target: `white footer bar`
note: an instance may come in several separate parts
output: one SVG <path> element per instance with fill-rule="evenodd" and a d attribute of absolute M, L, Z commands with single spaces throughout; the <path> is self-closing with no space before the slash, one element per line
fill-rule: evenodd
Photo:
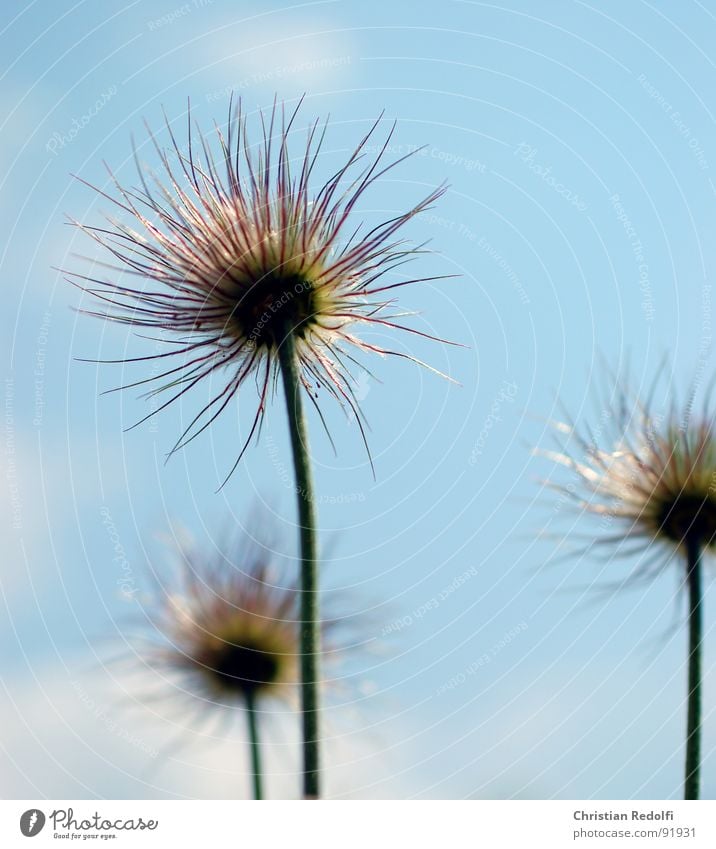
<path fill-rule="evenodd" d="M 461 801 L 334 801 L 316 802 L 144 801 L 25 800 L 0 802 L 0 847 L 107 845 L 119 847 L 213 847 L 304 849 L 386 849 L 396 847 L 508 849 L 548 849 L 601 847 L 643 849 L 678 846 L 688 849 L 716 848 L 716 802 L 703 802 Z"/>

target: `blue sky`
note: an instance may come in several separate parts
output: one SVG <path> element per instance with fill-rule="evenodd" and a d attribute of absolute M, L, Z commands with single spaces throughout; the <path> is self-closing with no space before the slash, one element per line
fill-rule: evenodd
<path fill-rule="evenodd" d="M 65 222 L 65 214 L 96 224 L 109 205 L 70 175 L 106 186 L 105 160 L 126 184 L 135 182 L 131 137 L 136 138 L 142 160 L 156 167 L 142 119 L 159 131 L 163 108 L 182 134 L 188 97 L 203 128 L 225 120 L 231 89 L 240 94 L 250 117 L 277 98 L 292 104 L 305 92 L 301 121 L 331 116 L 320 173 L 327 177 L 379 113 L 397 122 L 393 155 L 427 145 L 373 188 L 358 214 L 371 224 L 409 207 L 445 180 L 451 188 L 434 209 L 410 223 L 407 236 L 430 241 L 435 253 L 419 260 L 420 274 L 459 274 L 454 280 L 403 289 L 401 305 L 417 311 L 416 325 L 466 345 L 456 349 L 394 335 L 389 343 L 451 374 L 458 387 L 398 359 L 367 362 L 377 377 L 360 383 L 376 470 L 373 478 L 356 428 L 337 407 L 324 406 L 339 450 L 334 455 L 314 416 L 310 423 L 324 542 L 330 554 L 324 580 L 365 614 L 364 647 L 345 663 L 348 684 L 331 718 L 330 792 L 337 796 L 678 798 L 681 780 L 685 638 L 676 569 L 647 586 L 612 594 L 598 590 L 633 570 L 635 561 L 570 557 L 549 566 L 556 544 L 538 533 L 546 526 L 572 527 L 537 481 L 552 470 L 532 449 L 551 446 L 548 419 L 559 416 L 560 402 L 579 420 L 595 416 L 594 390 L 629 367 L 636 390 L 650 385 L 659 369 L 680 388 L 714 368 L 711 329 L 716 180 L 713 102 L 716 10 L 697 3 L 375 3 L 233 4 L 219 1 L 54 4 L 43 0 L 0 10 L 3 114 L 0 125 L 4 366 L 2 639 L 6 647 L 3 727 L 9 730 L 0 788 L 9 797 L 231 796 L 242 788 L 242 725 L 220 731 L 234 740 L 237 755 L 227 767 L 224 744 L 189 731 L 180 752 L 170 743 L 190 720 L 169 701 L 127 709 L 143 686 L 106 658 L 125 649 L 148 578 L 165 558 L 161 536 L 183 526 L 211 550 L 226 527 L 243 523 L 257 503 L 275 516 L 289 560 L 295 552 L 289 451 L 281 397 L 276 398 L 261 436 L 223 491 L 215 493 L 241 442 L 252 398 L 165 466 L 165 455 L 201 400 L 202 391 L 158 416 L 155 426 L 122 432 L 148 410 L 132 392 L 99 396 L 140 371 L 76 362 L 77 358 L 116 358 L 152 345 L 74 313 L 81 296 L 54 267 L 78 269 L 92 245 Z M 705 794 L 716 796 L 713 657 L 707 647 Z M 275 794 L 291 793 L 294 783 L 281 741 L 294 733 L 286 717 L 276 719 Z M 147 755 L 137 738 L 161 750 L 150 779 L 146 777 Z M 138 589 L 129 602 L 119 589 L 124 579 Z M 705 626 L 714 634 L 710 598 Z"/>

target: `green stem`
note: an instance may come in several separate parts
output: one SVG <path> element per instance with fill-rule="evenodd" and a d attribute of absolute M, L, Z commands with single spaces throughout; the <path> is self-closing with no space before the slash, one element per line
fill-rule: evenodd
<path fill-rule="evenodd" d="M 258 728 L 258 720 L 254 694 L 249 692 L 246 696 L 246 710 L 248 721 L 249 737 L 251 757 L 254 799 L 259 800 L 263 800 L 261 758 Z"/>
<path fill-rule="evenodd" d="M 278 351 L 285 392 L 295 471 L 300 533 L 301 557 L 300 603 L 301 609 L 301 703 L 303 738 L 303 798 L 318 798 L 320 793 L 319 774 L 319 667 L 320 633 L 317 545 L 316 538 L 317 523 L 306 426 L 302 403 L 300 369 L 293 330 L 289 328 Z"/>
<path fill-rule="evenodd" d="M 687 562 L 687 581 L 689 597 L 689 652 L 688 675 L 688 705 L 684 799 L 699 799 L 700 790 L 701 732 L 702 647 L 702 618 L 703 602 L 701 557 L 702 549 L 700 539 L 686 539 Z"/>

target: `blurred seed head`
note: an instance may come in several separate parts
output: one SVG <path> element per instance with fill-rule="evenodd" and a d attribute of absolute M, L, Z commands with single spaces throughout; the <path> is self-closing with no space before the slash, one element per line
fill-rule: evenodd
<path fill-rule="evenodd" d="M 290 701 L 299 678 L 299 594 L 294 584 L 281 585 L 268 549 L 244 537 L 231 540 L 225 551 L 203 550 L 194 543 L 184 542 L 176 549 L 177 569 L 169 584 L 149 602 L 148 615 L 158 641 L 148 653 L 148 663 L 157 669 L 174 670 L 183 674 L 185 691 L 224 704 L 245 703 L 248 698 L 277 698 Z"/>
<path fill-rule="evenodd" d="M 663 542 L 662 551 L 668 559 L 673 551 L 684 549 L 688 540 L 708 549 L 716 548 L 716 430 L 709 392 L 700 410 L 695 410 L 692 391 L 683 406 L 674 398 L 663 413 L 653 409 L 653 389 L 646 401 L 640 400 L 625 386 L 619 388 L 608 405 L 603 405 L 599 422 L 578 426 L 568 420 L 554 423 L 559 445 L 558 450 L 538 452 L 570 470 L 571 476 L 567 484 L 548 479 L 545 483 L 583 512 L 601 517 L 602 535 L 595 534 L 595 542 L 618 546 L 631 541 L 635 543 L 629 550 Z"/>

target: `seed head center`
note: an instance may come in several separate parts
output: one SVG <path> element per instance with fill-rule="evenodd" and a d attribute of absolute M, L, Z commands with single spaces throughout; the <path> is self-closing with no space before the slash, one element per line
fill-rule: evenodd
<path fill-rule="evenodd" d="M 689 537 L 693 537 L 701 541 L 705 546 L 716 542 L 716 502 L 709 494 L 705 498 L 701 495 L 682 493 L 664 503 L 659 518 L 659 524 L 661 533 L 674 542 L 682 543 Z"/>
<path fill-rule="evenodd" d="M 212 672 L 220 686 L 224 689 L 246 695 L 250 695 L 262 688 L 274 683 L 277 679 L 279 668 L 278 658 L 272 654 L 255 647 L 225 644 L 214 660 Z"/>
<path fill-rule="evenodd" d="M 288 332 L 304 337 L 319 311 L 319 300 L 316 287 L 309 279 L 296 274 L 285 275 L 273 270 L 250 285 L 241 287 L 231 316 L 231 320 L 240 336 L 248 341 L 250 346 L 276 349 Z"/>

